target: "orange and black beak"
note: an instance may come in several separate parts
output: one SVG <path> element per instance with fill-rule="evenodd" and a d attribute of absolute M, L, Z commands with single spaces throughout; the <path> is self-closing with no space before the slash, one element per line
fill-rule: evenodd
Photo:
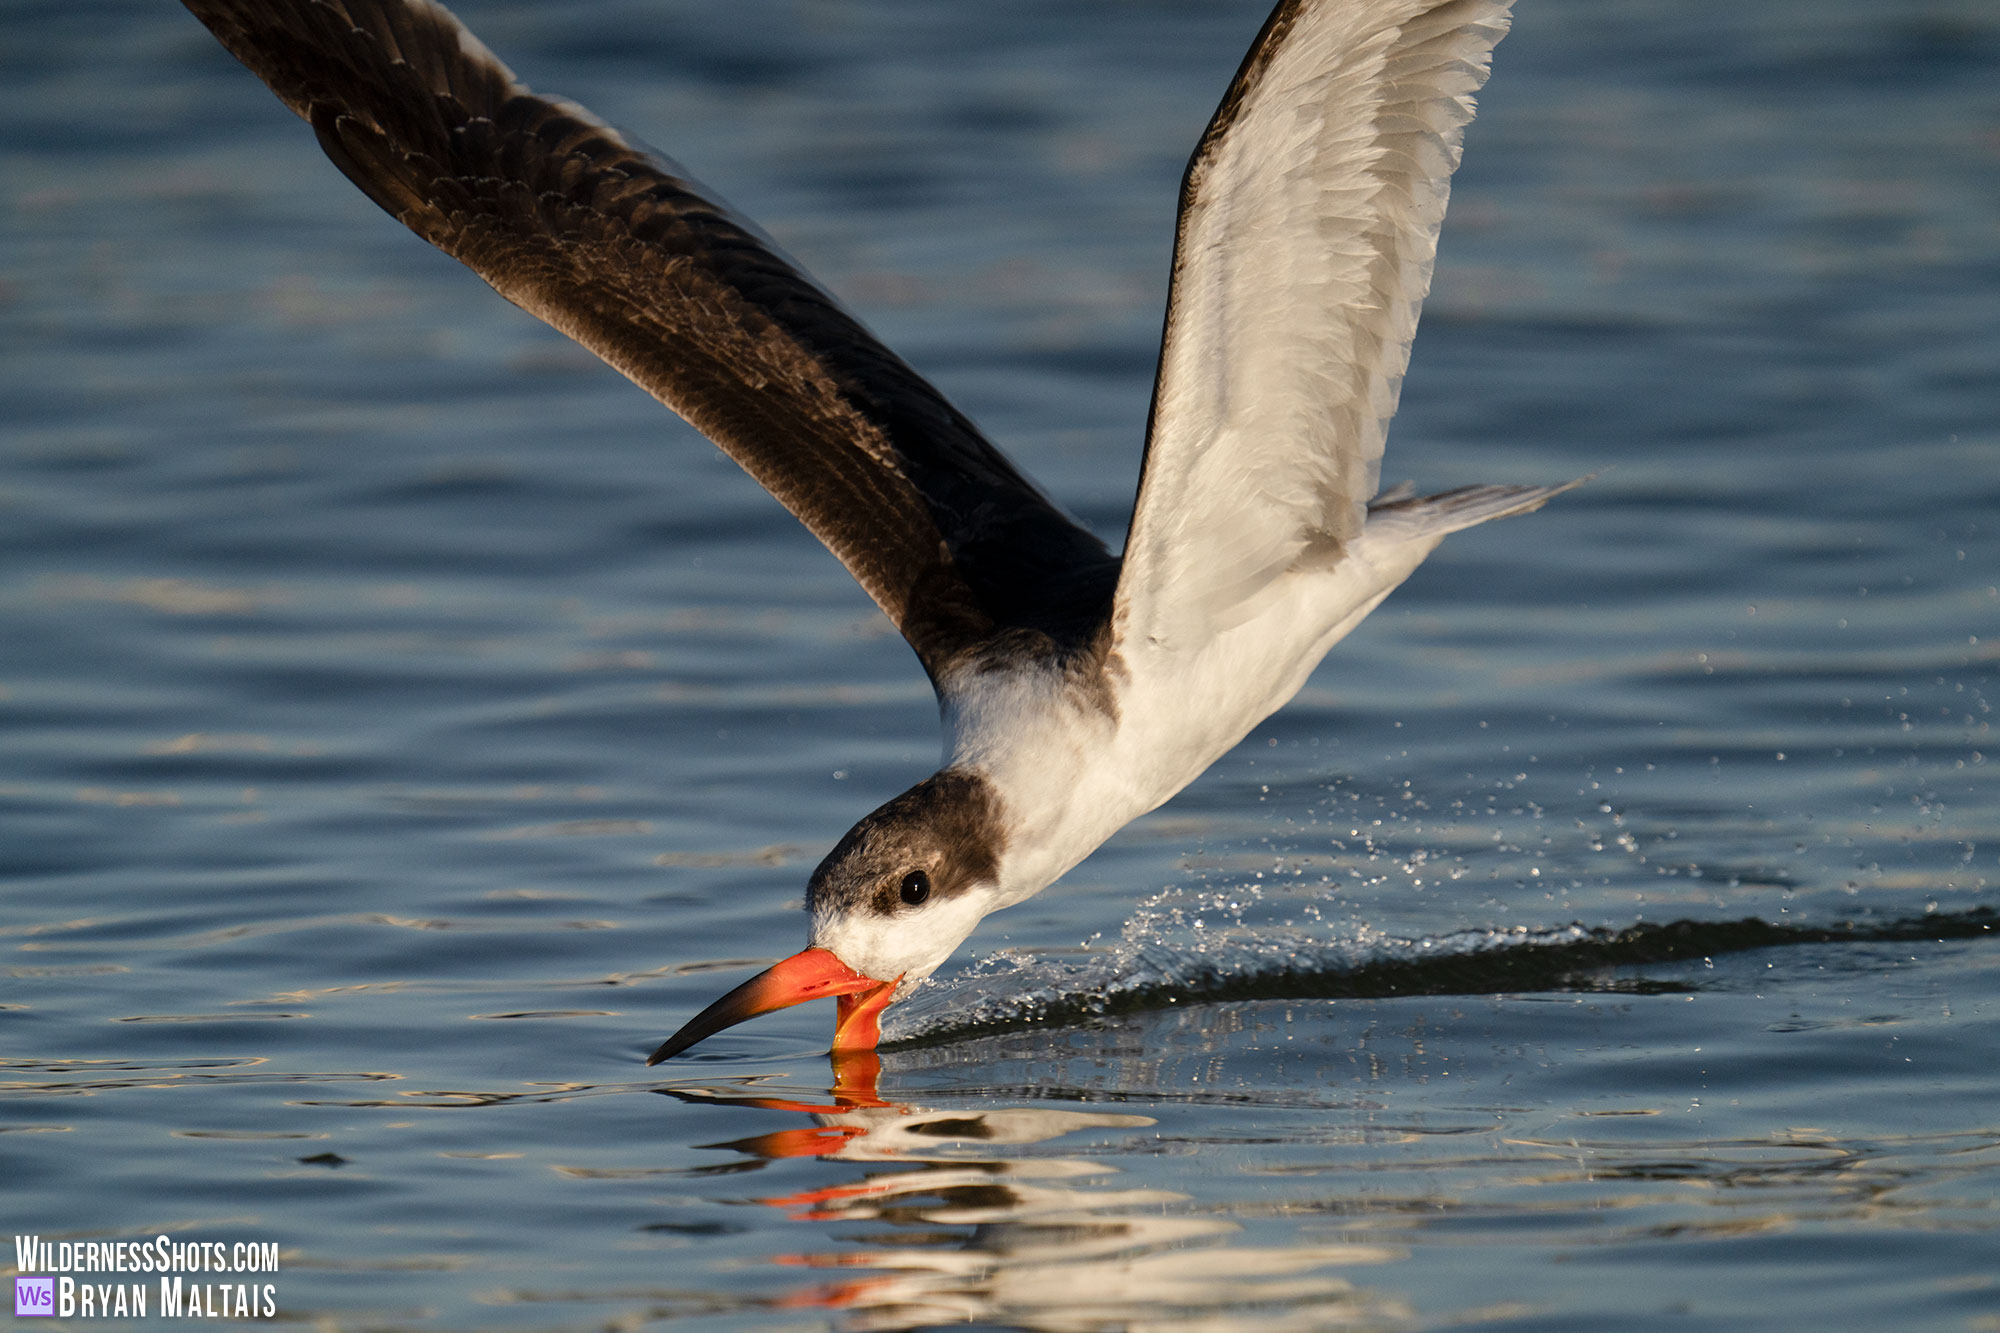
<path fill-rule="evenodd" d="M 839 996 L 837 1026 L 832 1048 L 834 1054 L 873 1049 L 879 1040 L 881 1012 L 887 1007 L 901 978 L 884 981 L 857 973 L 824 948 L 810 948 L 767 969 L 715 1001 L 660 1045 L 647 1060 L 649 1067 L 682 1052 L 714 1033 L 764 1013 L 828 996 Z"/>

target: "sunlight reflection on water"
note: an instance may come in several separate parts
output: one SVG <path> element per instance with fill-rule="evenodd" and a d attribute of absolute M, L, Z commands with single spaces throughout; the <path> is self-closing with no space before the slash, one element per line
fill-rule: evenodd
<path fill-rule="evenodd" d="M 1985 4 L 1524 2 L 1471 136 L 1385 474 L 1430 485 L 1601 476 L 1539 515 L 1453 539 L 1249 742 L 1042 897 L 1002 915 L 897 1023 L 871 1102 L 825 1074 L 825 1014 L 772 1015 L 649 1073 L 643 1053 L 728 981 L 798 945 L 800 884 L 831 839 L 935 757 L 935 709 L 920 671 L 845 573 L 715 450 L 356 197 L 287 114 L 173 8 L 27 5 L 0 83 L 0 745 L 1 1131 L 17 1230 L 96 1239 L 175 1233 L 282 1240 L 287 1316 L 422 1328 L 909 1326 L 950 1318 L 1033 1328 L 1256 1319 L 1259 1326 L 1979 1329 L 1993 1325 L 1997 964 L 1979 912 L 2000 906 L 2000 791 L 1992 726 L 2000 636 L 2000 277 L 1993 268 L 1995 19 Z M 1087 522 L 1116 541 L 1137 471 L 1180 164 L 1261 14 L 1244 4 L 938 6 L 909 0 L 529 4 L 466 0 L 465 17 L 527 77 L 664 143 L 802 257 Z"/>

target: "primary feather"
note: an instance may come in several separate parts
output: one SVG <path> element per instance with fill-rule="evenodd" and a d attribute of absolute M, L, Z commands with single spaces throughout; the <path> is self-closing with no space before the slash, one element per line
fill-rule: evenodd
<path fill-rule="evenodd" d="M 1118 593 L 1122 642 L 1184 649 L 1255 615 L 1272 580 L 1287 570 L 1338 562 L 1362 529 L 1432 268 L 1452 175 L 1494 45 L 1508 28 L 1506 0 L 1284 0 L 1271 15 L 1193 155 L 1183 182 L 1172 288 L 1143 475 Z"/>
<path fill-rule="evenodd" d="M 185 0 L 196 16 L 312 127 L 329 159 L 387 213 L 468 266 L 511 301 L 576 339 L 705 432 L 827 544 L 907 638 L 933 677 L 993 636 L 1024 628 L 1066 643 L 1104 620 L 1116 565 L 1101 543 L 1060 512 L 938 392 L 780 254 L 667 161 L 640 149 L 576 104 L 536 94 L 434 0 Z"/>

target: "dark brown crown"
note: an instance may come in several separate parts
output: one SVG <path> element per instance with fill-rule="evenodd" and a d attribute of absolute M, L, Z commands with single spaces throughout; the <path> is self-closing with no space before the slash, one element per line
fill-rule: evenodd
<path fill-rule="evenodd" d="M 952 898 L 977 884 L 994 882 L 1005 840 L 1000 803 L 990 783 L 978 773 L 949 768 L 931 776 L 864 817 L 839 842 L 810 877 L 807 906 L 815 915 L 863 911 L 887 916 L 906 909 L 900 888 L 905 877 L 918 870 L 928 875 L 932 898 Z"/>

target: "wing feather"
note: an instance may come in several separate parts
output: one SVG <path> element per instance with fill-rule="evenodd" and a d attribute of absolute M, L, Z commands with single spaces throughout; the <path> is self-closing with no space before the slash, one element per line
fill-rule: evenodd
<path fill-rule="evenodd" d="M 1195 643 L 1256 613 L 1259 592 L 1284 570 L 1337 561 L 1363 525 L 1431 271 L 1453 170 L 1511 0 L 1282 0 L 1267 21 L 1190 161 L 1183 183 L 1173 279 L 1144 467 L 1116 601 L 1120 640 L 1166 647 Z"/>
<path fill-rule="evenodd" d="M 185 0 L 220 41 L 309 123 L 330 159 L 379 206 L 476 272 L 508 299 L 579 341 L 695 425 L 731 455 L 827 545 L 896 624 L 937 681 L 960 656 L 1012 631 L 1037 631 L 1063 644 L 1088 635 L 1106 616 L 1117 565 L 1099 542 L 1060 512 L 943 397 L 795 267 L 667 162 L 645 153 L 575 104 L 534 95 L 444 8 L 430 0 Z"/>

